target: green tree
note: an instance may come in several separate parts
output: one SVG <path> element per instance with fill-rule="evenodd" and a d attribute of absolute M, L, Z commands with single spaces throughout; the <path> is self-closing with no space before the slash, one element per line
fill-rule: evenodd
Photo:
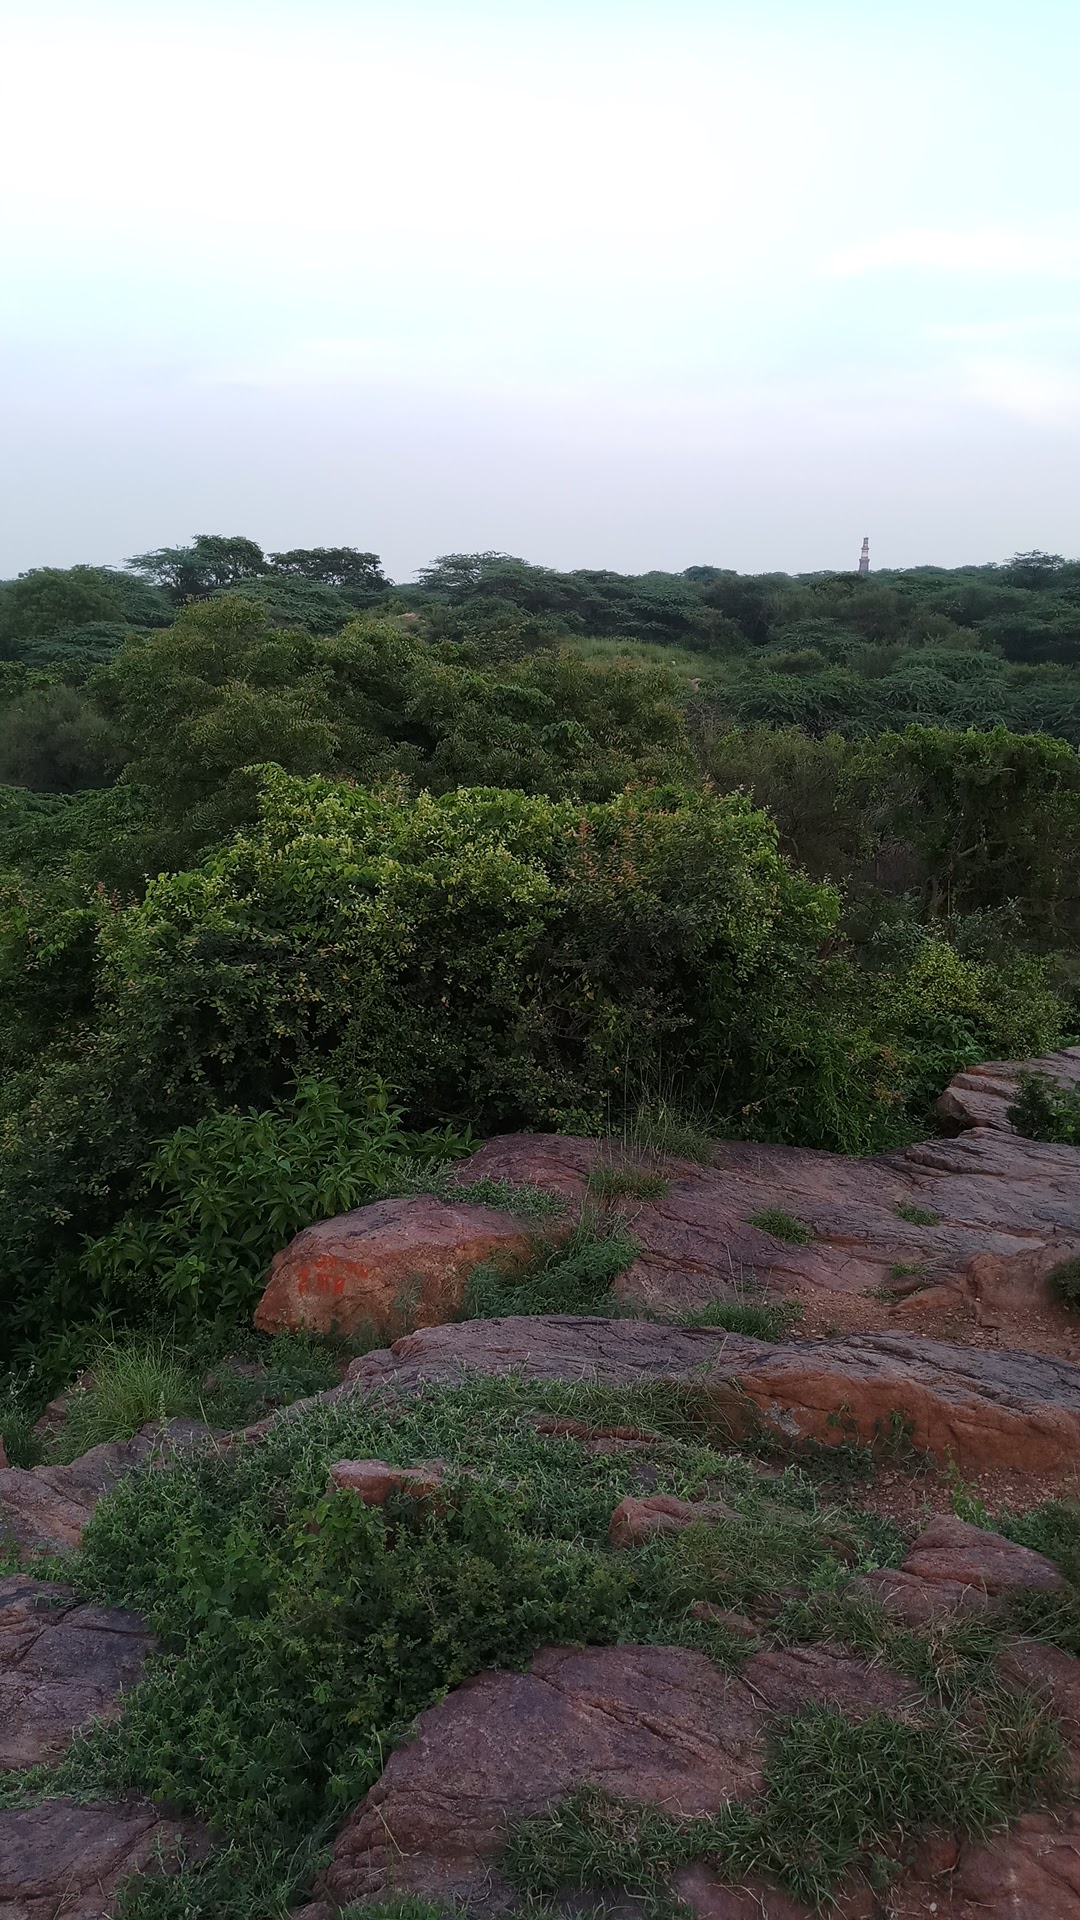
<path fill-rule="evenodd" d="M 245 537 L 201 534 L 185 547 L 164 548 L 129 557 L 127 566 L 169 592 L 176 601 L 202 597 L 266 571 L 266 558 L 257 543 Z"/>
<path fill-rule="evenodd" d="M 349 547 L 319 547 L 310 549 L 296 549 L 272 553 L 268 557 L 274 571 L 287 576 L 293 575 L 327 586 L 362 594 L 366 597 L 386 594 L 390 589 L 390 584 L 383 572 L 379 555 Z"/>
<path fill-rule="evenodd" d="M 84 565 L 67 569 L 37 568 L 0 587 L 0 659 L 22 658 L 29 646 L 62 630 L 82 626 L 92 622 L 124 620 L 125 610 L 121 596 L 104 571 Z"/>

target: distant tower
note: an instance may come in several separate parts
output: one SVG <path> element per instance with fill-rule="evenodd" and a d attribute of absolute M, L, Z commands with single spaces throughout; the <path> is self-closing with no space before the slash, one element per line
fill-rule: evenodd
<path fill-rule="evenodd" d="M 869 537 L 864 535 L 858 567 L 858 572 L 862 575 L 868 574 L 870 569 L 869 554 Z"/>

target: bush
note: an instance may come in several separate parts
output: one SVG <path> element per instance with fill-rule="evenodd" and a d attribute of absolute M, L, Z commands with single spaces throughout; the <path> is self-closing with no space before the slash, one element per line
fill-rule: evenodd
<path fill-rule="evenodd" d="M 1007 1110 L 1007 1117 L 1019 1134 L 1035 1140 L 1067 1145 L 1080 1145 L 1080 1085 L 1067 1088 L 1060 1086 L 1047 1074 L 1025 1074 L 1019 1079 L 1017 1097 Z"/>
<path fill-rule="evenodd" d="M 410 1134 L 381 1084 L 348 1102 L 336 1085 L 304 1078 L 288 1104 L 270 1111 L 216 1114 L 172 1134 L 151 1160 L 142 1184 L 143 1206 L 85 1249 L 84 1270 L 103 1300 L 133 1308 L 166 1307 L 189 1316 L 244 1313 L 257 1294 L 270 1259 L 301 1228 L 394 1191 L 396 1174 L 413 1188 L 466 1146 L 466 1138 L 449 1130 Z"/>
<path fill-rule="evenodd" d="M 1047 1283 L 1052 1294 L 1064 1307 L 1073 1312 L 1080 1312 L 1080 1258 L 1073 1258 L 1056 1265 L 1047 1276 Z"/>

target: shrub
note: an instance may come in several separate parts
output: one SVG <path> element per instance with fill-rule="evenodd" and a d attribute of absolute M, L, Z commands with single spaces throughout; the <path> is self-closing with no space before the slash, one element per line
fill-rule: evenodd
<path fill-rule="evenodd" d="M 1007 1108 L 1007 1117 L 1019 1134 L 1035 1140 L 1067 1145 L 1080 1145 L 1080 1085 L 1066 1088 L 1059 1085 L 1047 1074 L 1024 1074 L 1019 1080 L 1016 1100 Z"/>
<path fill-rule="evenodd" d="M 1080 1312 L 1080 1258 L 1072 1258 L 1056 1265 L 1047 1276 L 1047 1283 L 1054 1297 L 1067 1309 L 1072 1312 Z"/>
<path fill-rule="evenodd" d="M 396 1171 L 414 1188 L 467 1142 L 448 1130 L 421 1135 L 408 1133 L 384 1086 L 377 1084 L 349 1102 L 336 1085 L 303 1078 L 286 1106 L 262 1112 L 216 1114 L 178 1131 L 158 1149 L 145 1174 L 142 1193 L 157 1204 L 134 1211 L 109 1234 L 87 1246 L 84 1268 L 106 1300 L 167 1307 L 188 1314 L 234 1314 L 250 1305 L 273 1254 L 306 1225 L 348 1210 L 394 1189 Z"/>

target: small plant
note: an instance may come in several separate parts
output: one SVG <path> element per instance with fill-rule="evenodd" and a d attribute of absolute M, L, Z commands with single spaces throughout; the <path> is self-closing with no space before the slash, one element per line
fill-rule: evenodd
<path fill-rule="evenodd" d="M 1045 1074 L 1028 1074 L 1020 1077 L 1016 1100 L 1007 1108 L 1007 1117 L 1019 1134 L 1031 1139 L 1057 1144 L 1080 1146 L 1080 1084 L 1065 1088 Z"/>
<path fill-rule="evenodd" d="M 28 1382 L 12 1379 L 0 1383 L 0 1439 L 10 1467 L 31 1468 L 42 1460 L 44 1450 L 38 1436 L 33 1433 L 33 1414 L 29 1401 Z"/>
<path fill-rule="evenodd" d="M 653 1104 L 642 1104 L 624 1129 L 624 1139 L 629 1150 L 641 1153 L 652 1153 L 661 1157 L 688 1160 L 707 1165 L 711 1163 L 716 1143 L 715 1138 L 698 1122 L 685 1116 L 666 1101 L 661 1100 Z"/>
<path fill-rule="evenodd" d="M 669 1181 L 661 1175 L 642 1169 L 626 1167 L 602 1166 L 593 1170 L 588 1179 L 588 1190 L 591 1197 L 604 1200 L 622 1197 L 629 1197 L 644 1201 L 661 1198 L 668 1190 Z"/>
<path fill-rule="evenodd" d="M 198 1385 L 174 1352 L 162 1339 L 136 1337 L 106 1344 L 93 1355 L 85 1386 L 72 1393 L 59 1451 L 70 1461 L 96 1445 L 128 1438 L 149 1422 L 185 1415 L 199 1415 Z"/>
<path fill-rule="evenodd" d="M 1080 1257 L 1075 1257 L 1058 1264 L 1047 1274 L 1047 1284 L 1052 1294 L 1062 1306 L 1071 1312 L 1080 1312 Z"/>
<path fill-rule="evenodd" d="M 800 1318 L 803 1310 L 799 1302 L 783 1301 L 774 1304 L 716 1300 L 699 1309 L 688 1309 L 677 1317 L 675 1324 L 686 1327 L 718 1327 L 737 1334 L 770 1342 L 777 1342 L 786 1338 Z"/>
<path fill-rule="evenodd" d="M 889 1278 L 896 1281 L 914 1277 L 924 1277 L 926 1271 L 922 1262 L 905 1262 L 899 1261 L 891 1264 L 888 1269 Z"/>
<path fill-rule="evenodd" d="M 941 1214 L 920 1207 L 911 1203 L 902 1202 L 895 1205 L 893 1212 L 899 1219 L 913 1225 L 931 1227 L 940 1223 Z"/>
<path fill-rule="evenodd" d="M 505 1272 L 492 1262 L 480 1263 L 468 1277 L 465 1299 L 466 1318 L 482 1318 L 550 1313 L 599 1314 L 609 1311 L 611 1282 L 631 1264 L 640 1250 L 616 1215 L 609 1222 L 584 1213 L 564 1243 L 540 1245 L 535 1265 L 528 1271 Z"/>
<path fill-rule="evenodd" d="M 749 1217 L 750 1224 L 778 1239 L 796 1245 L 809 1244 L 814 1238 L 813 1229 L 786 1211 L 776 1208 L 769 1208 L 757 1212 Z"/>

